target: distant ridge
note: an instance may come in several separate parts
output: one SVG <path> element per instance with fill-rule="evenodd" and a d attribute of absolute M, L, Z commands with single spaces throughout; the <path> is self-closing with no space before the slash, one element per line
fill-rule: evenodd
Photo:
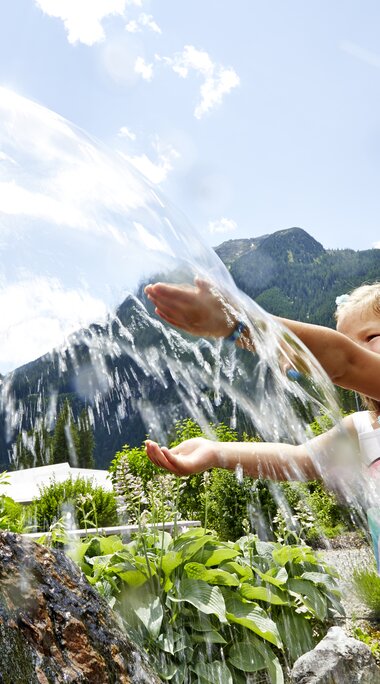
<path fill-rule="evenodd" d="M 267 235 L 246 239 L 229 240 L 217 246 L 215 251 L 225 263 L 239 287 L 272 314 L 334 327 L 335 297 L 343 293 L 347 292 L 365 282 L 373 282 L 380 278 L 380 250 L 376 249 L 357 251 L 351 249 L 327 250 L 304 229 L 293 227 Z"/>

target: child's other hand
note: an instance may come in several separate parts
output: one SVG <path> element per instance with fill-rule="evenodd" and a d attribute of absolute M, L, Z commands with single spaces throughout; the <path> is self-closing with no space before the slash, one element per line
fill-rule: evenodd
<path fill-rule="evenodd" d="M 194 438 L 185 441 L 179 445 L 170 450 L 165 447 L 160 447 L 157 443 L 150 440 L 146 440 L 145 445 L 148 458 L 157 466 L 164 468 L 178 476 L 186 476 L 204 471 L 217 465 L 217 451 L 215 442 L 202 438 Z"/>
<path fill-rule="evenodd" d="M 213 284 L 200 278 L 196 278 L 194 285 L 176 285 L 165 283 L 157 283 L 146 286 L 145 291 L 148 298 L 155 306 L 155 313 L 170 324 L 194 335 L 208 337 L 228 337 L 235 328 L 238 317 L 229 302 Z"/>

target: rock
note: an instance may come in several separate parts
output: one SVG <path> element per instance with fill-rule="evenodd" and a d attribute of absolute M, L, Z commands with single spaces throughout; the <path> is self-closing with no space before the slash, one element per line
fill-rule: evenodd
<path fill-rule="evenodd" d="M 92 588 L 75 564 L 61 551 L 51 550 L 12 533 L 1 533 L 0 538 L 0 684 L 7 684 L 86 684 L 159 684 L 159 680 L 151 670 L 146 657 L 122 630 L 116 617 L 96 590 Z"/>
<path fill-rule="evenodd" d="M 291 680 L 293 684 L 380 684 L 380 670 L 368 646 L 362 642 L 346 635 L 340 627 L 331 627 L 326 636 L 313 650 L 303 655 L 295 662 L 291 674 Z"/>

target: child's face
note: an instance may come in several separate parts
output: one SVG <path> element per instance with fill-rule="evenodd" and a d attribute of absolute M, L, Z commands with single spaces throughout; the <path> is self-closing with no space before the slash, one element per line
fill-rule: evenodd
<path fill-rule="evenodd" d="M 380 318 L 379 314 L 375 313 L 371 305 L 363 307 L 358 306 L 349 310 L 345 313 L 342 313 L 337 324 L 337 330 L 350 338 L 357 343 L 380 355 Z"/>

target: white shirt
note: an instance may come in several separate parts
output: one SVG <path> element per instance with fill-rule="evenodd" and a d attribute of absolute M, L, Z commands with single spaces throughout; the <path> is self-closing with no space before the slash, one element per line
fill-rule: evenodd
<path fill-rule="evenodd" d="M 361 456 L 364 464 L 369 468 L 376 465 L 380 465 L 380 429 L 374 429 L 371 422 L 370 411 L 363 411 L 352 414 L 353 422 L 358 435 Z"/>

